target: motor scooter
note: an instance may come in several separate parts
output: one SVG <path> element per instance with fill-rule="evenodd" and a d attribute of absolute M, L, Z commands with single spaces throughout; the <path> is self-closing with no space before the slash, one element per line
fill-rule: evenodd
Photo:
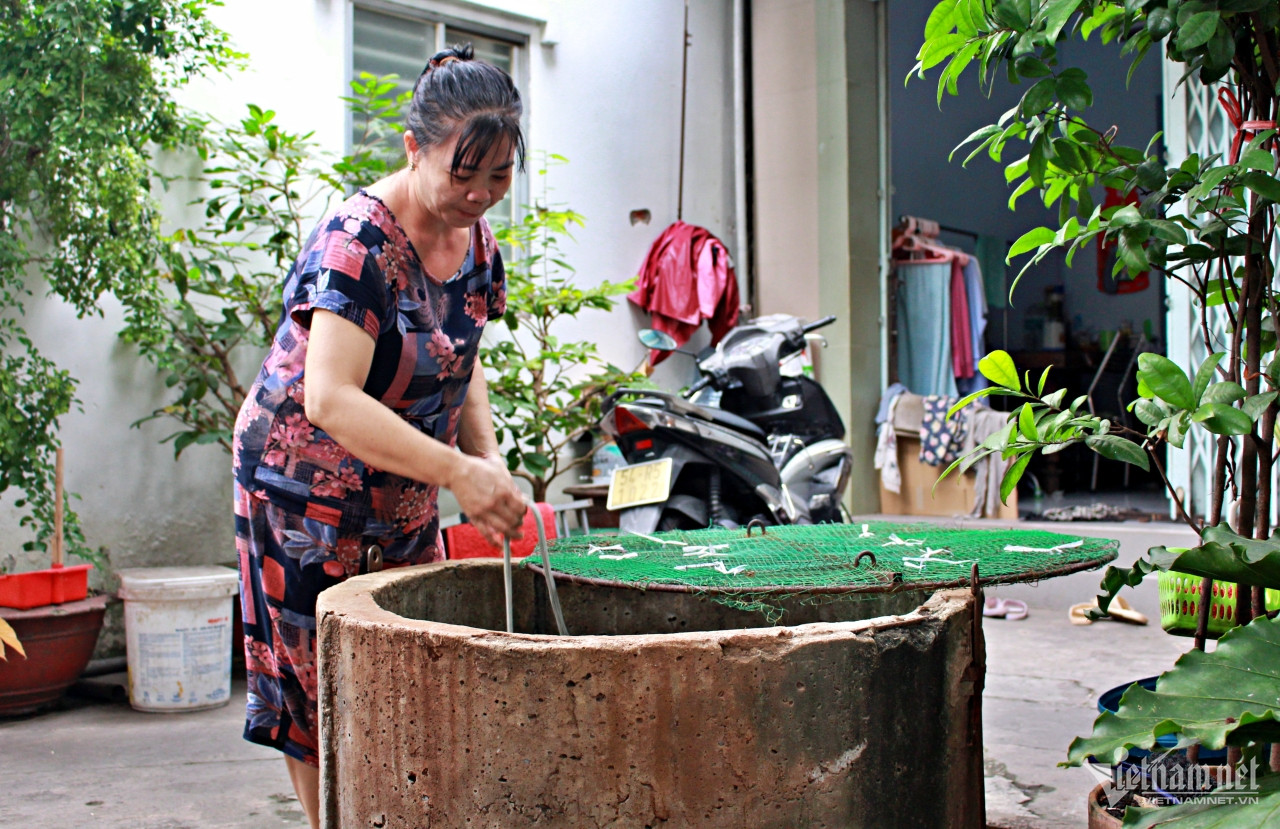
<path fill-rule="evenodd" d="M 681 394 L 634 388 L 619 389 L 604 402 L 601 429 L 615 440 L 627 465 L 614 470 L 609 489 L 608 509 L 620 511 L 620 529 L 633 532 L 718 527 L 737 528 L 757 519 L 767 524 L 803 524 L 847 521 L 842 502 L 852 469 L 852 450 L 843 440 L 845 430 L 842 420 L 822 386 L 796 366 L 807 345 L 806 335 L 836 320 L 830 315 L 807 325 L 792 315 L 774 315 L 751 320 L 731 330 L 716 347 L 695 355 L 701 377 Z M 641 341 L 650 348 L 679 352 L 671 336 L 647 329 L 640 333 Z"/>

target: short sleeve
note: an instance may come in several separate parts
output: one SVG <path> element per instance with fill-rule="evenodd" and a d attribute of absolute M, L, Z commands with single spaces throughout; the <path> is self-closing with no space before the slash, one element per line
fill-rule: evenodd
<path fill-rule="evenodd" d="M 487 301 L 487 320 L 492 321 L 502 318 L 506 311 L 506 300 L 505 269 L 500 251 L 495 247 L 492 252 L 491 265 L 490 291 Z"/>
<path fill-rule="evenodd" d="M 296 324 L 309 328 L 314 309 L 326 310 L 359 326 L 376 340 L 379 335 L 389 302 L 386 278 L 376 256 L 361 239 L 361 233 L 351 233 L 353 220 L 336 217 L 295 264 L 295 273 L 285 297 L 286 309 Z"/>

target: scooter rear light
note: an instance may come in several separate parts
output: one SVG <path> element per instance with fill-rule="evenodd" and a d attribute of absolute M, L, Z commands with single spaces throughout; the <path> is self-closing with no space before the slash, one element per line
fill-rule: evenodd
<path fill-rule="evenodd" d="M 653 445 L 653 439 L 644 438 L 646 439 L 637 440 L 633 446 L 634 450 L 641 451 L 651 449 Z"/>
<path fill-rule="evenodd" d="M 647 431 L 651 428 L 641 419 L 624 407 L 617 407 L 614 411 L 614 424 L 617 435 L 621 436 L 636 432 Z"/>

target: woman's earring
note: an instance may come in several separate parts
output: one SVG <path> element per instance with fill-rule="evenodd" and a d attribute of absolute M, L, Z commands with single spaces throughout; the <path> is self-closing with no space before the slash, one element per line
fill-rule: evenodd
<path fill-rule="evenodd" d="M 409 164 L 409 169 L 412 171 L 416 171 L 416 161 L 412 160 L 411 160 Z"/>

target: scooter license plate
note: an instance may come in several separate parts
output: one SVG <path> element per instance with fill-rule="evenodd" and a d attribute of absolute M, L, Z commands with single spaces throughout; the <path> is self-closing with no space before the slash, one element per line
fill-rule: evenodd
<path fill-rule="evenodd" d="M 670 457 L 661 460 L 621 467 L 614 470 L 610 484 L 606 506 L 608 510 L 617 510 L 644 505 L 663 502 L 668 498 L 674 461 Z"/>

